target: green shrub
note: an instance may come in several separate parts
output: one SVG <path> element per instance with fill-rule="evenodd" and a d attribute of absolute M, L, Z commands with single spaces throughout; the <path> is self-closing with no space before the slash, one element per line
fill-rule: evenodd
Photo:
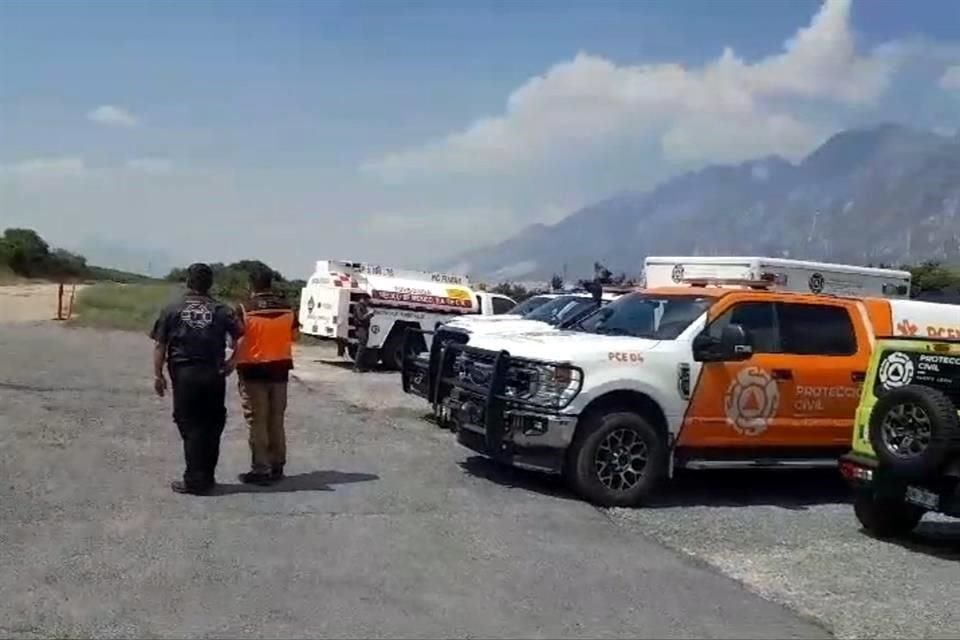
<path fill-rule="evenodd" d="M 77 295 L 74 308 L 74 316 L 71 323 L 80 326 L 115 329 L 133 330 L 149 332 L 161 309 L 175 299 L 181 288 L 170 283 L 156 284 L 130 284 L 98 283 L 80 290 Z"/>

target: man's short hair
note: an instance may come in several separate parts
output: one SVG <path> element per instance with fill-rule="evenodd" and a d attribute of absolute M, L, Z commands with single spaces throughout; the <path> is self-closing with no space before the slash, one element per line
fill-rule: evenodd
<path fill-rule="evenodd" d="M 252 271 L 249 275 L 249 280 L 252 287 L 255 291 L 265 291 L 271 289 L 273 282 L 273 274 L 269 269 L 257 268 Z"/>
<path fill-rule="evenodd" d="M 213 272 L 210 266 L 204 263 L 194 263 L 189 266 L 187 270 L 187 287 L 194 292 L 202 294 L 208 294 L 213 284 L 214 277 Z"/>

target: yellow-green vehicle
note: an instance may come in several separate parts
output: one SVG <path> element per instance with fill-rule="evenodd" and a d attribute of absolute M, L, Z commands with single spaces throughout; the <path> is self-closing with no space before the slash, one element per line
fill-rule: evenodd
<path fill-rule="evenodd" d="M 938 512 L 960 517 L 960 343 L 960 339 L 891 337 L 877 339 L 862 391 L 853 433 L 853 450 L 840 459 L 840 471 L 855 489 L 854 513 L 866 531 L 881 537 L 893 537 L 907 534 L 915 528 L 926 512 Z"/>

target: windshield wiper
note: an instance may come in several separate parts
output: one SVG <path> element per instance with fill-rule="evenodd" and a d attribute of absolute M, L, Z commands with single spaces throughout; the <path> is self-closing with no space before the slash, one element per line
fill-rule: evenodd
<path fill-rule="evenodd" d="M 608 328 L 602 327 L 596 329 L 596 333 L 604 335 L 632 336 L 635 335 L 634 334 L 624 329 L 616 328 Z"/>

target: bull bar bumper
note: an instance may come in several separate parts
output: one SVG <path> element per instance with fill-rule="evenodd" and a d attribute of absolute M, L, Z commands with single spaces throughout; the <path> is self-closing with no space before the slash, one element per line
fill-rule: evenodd
<path fill-rule="evenodd" d="M 494 352 L 457 344 L 448 344 L 443 350 L 438 367 L 436 388 L 445 391 L 446 395 L 439 398 L 436 409 L 442 419 L 449 421 L 456 430 L 458 443 L 473 451 L 505 464 L 552 473 L 562 473 L 568 447 L 572 442 L 578 420 L 577 416 L 541 407 L 519 399 L 507 392 L 507 375 L 513 366 L 522 366 L 531 361 L 521 358 L 512 357 L 507 351 Z M 492 364 L 491 373 L 481 384 L 469 379 L 453 370 L 453 364 L 460 353 L 482 357 Z"/>

